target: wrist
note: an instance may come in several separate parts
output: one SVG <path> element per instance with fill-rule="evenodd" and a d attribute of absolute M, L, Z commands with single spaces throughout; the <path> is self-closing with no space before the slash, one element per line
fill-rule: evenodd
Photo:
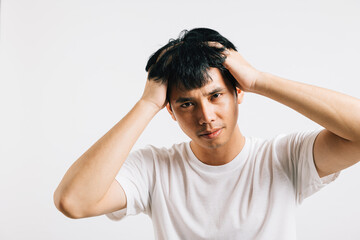
<path fill-rule="evenodd" d="M 251 92 L 259 94 L 266 92 L 267 88 L 267 84 L 269 83 L 269 79 L 270 79 L 272 75 L 270 73 L 262 72 L 258 72 L 258 75 L 251 91 Z"/>
<path fill-rule="evenodd" d="M 141 106 L 145 109 L 146 109 L 150 112 L 154 114 L 158 113 L 163 107 L 158 106 L 157 104 L 150 100 L 145 99 L 141 98 L 137 103 L 137 105 Z"/>

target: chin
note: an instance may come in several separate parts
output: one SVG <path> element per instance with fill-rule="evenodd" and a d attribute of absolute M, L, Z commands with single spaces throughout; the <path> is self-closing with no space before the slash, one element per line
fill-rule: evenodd
<path fill-rule="evenodd" d="M 204 148 L 213 149 L 215 149 L 223 146 L 227 143 L 224 141 L 215 141 L 211 142 L 206 142 L 196 143 L 199 145 Z"/>

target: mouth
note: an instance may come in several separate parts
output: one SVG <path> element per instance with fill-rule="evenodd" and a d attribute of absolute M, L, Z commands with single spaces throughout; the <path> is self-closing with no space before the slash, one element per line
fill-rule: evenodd
<path fill-rule="evenodd" d="M 199 134 L 199 136 L 207 139 L 211 139 L 215 138 L 221 134 L 222 130 L 222 128 L 217 128 L 219 129 L 215 129 L 208 131 L 203 132 Z"/>

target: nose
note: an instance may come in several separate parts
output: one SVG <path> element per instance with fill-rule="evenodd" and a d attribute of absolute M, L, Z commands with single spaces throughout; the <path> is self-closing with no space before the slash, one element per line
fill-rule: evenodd
<path fill-rule="evenodd" d="M 203 103 L 198 105 L 198 115 L 199 123 L 200 125 L 209 124 L 215 121 L 216 119 L 216 115 L 214 107 L 209 103 Z"/>

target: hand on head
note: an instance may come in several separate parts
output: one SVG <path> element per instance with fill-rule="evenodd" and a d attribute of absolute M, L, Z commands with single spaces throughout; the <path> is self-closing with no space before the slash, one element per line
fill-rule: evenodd
<path fill-rule="evenodd" d="M 254 90 L 256 82 L 259 78 L 261 72 L 257 70 L 252 66 L 242 57 L 240 53 L 235 50 L 226 48 L 221 44 L 217 42 L 208 42 L 209 47 L 214 47 L 219 49 L 223 48 L 223 55 L 225 56 L 225 60 L 223 64 L 224 67 L 229 70 L 229 71 L 238 82 L 241 90 L 248 92 Z"/>
<path fill-rule="evenodd" d="M 157 79 L 157 80 L 149 78 L 149 74 L 148 74 L 146 83 L 143 94 L 141 98 L 143 100 L 148 102 L 153 103 L 158 110 L 160 110 L 166 106 L 167 102 L 167 81 L 165 81 Z M 149 72 L 152 71 L 150 69 L 154 66 L 150 67 Z"/>

